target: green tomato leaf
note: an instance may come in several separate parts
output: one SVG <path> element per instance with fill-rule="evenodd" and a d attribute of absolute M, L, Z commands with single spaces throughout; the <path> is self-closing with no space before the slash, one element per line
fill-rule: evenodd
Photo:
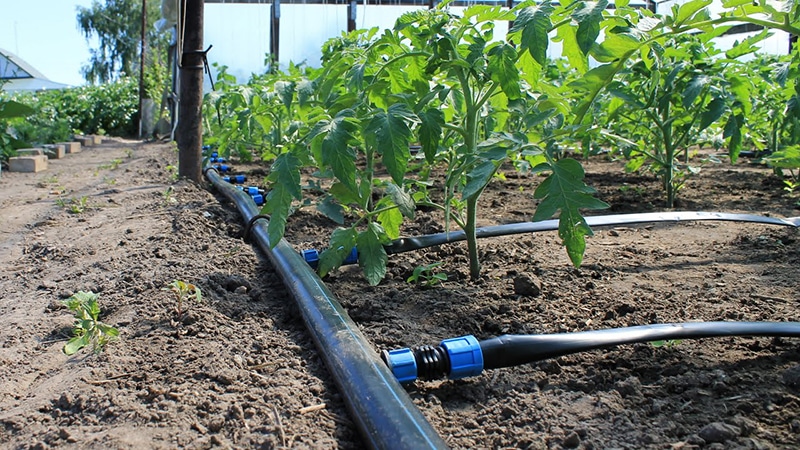
<path fill-rule="evenodd" d="M 398 208 L 391 208 L 380 212 L 377 216 L 377 219 L 385 231 L 386 235 L 391 239 L 396 239 L 400 237 L 400 230 L 403 220 L 403 216 Z M 378 208 L 393 206 L 393 202 L 387 197 L 381 200 L 387 200 L 386 202 L 382 201 L 378 203 Z"/>
<path fill-rule="evenodd" d="M 511 101 L 521 97 L 519 72 L 515 64 L 517 57 L 517 52 L 515 48 L 507 43 L 502 43 L 504 44 L 493 47 L 488 53 L 490 75 L 492 80 L 500 85 L 502 90 Z"/>
<path fill-rule="evenodd" d="M 576 33 L 577 42 L 579 47 L 584 54 L 588 54 L 598 37 L 600 32 L 600 23 L 603 19 L 602 14 L 608 5 L 608 0 L 601 0 L 596 2 L 590 1 L 581 3 L 572 15 L 572 18 L 576 20 L 579 24 Z"/>
<path fill-rule="evenodd" d="M 275 83 L 274 87 L 276 92 L 281 99 L 282 102 L 287 111 L 291 111 L 291 107 L 293 100 L 295 88 L 295 83 L 288 81 L 279 80 Z"/>
<path fill-rule="evenodd" d="M 433 165 L 442 136 L 442 127 L 445 123 L 444 114 L 440 109 L 429 108 L 418 115 L 420 121 L 419 132 L 420 143 L 427 162 Z"/>
<path fill-rule="evenodd" d="M 398 206 L 400 213 L 404 216 L 413 219 L 415 215 L 415 204 L 411 195 L 400 187 L 392 183 L 389 183 L 386 189 L 394 204 Z"/>
<path fill-rule="evenodd" d="M 72 355 L 88 345 L 89 345 L 90 341 L 90 336 L 84 333 L 82 335 L 71 338 L 64 346 L 62 350 L 67 356 Z"/>
<path fill-rule="evenodd" d="M 521 31 L 520 52 L 528 51 L 531 55 L 540 65 L 544 66 L 547 61 L 547 49 L 549 41 L 548 34 L 552 26 L 550 16 L 553 11 L 553 5 L 549 2 L 544 2 L 537 6 L 528 6 L 520 10 L 509 33 L 512 34 Z"/>
<path fill-rule="evenodd" d="M 270 215 L 270 219 L 267 227 L 270 246 L 274 247 L 284 235 L 285 229 L 293 199 L 301 200 L 302 196 L 300 184 L 300 161 L 294 154 L 287 152 L 278 156 L 272 166 L 268 179 L 272 184 L 272 188 L 266 198 L 260 213 Z"/>
<path fill-rule="evenodd" d="M 683 93 L 682 104 L 684 108 L 689 108 L 695 101 L 701 93 L 711 82 L 711 78 L 706 75 L 697 75 L 690 80 Z"/>
<path fill-rule="evenodd" d="M 324 134 L 321 145 L 321 157 L 323 165 L 331 169 L 335 177 L 348 189 L 353 192 L 357 192 L 356 179 L 355 152 L 351 145 L 356 139 L 356 134 L 358 130 L 358 120 L 353 117 L 353 110 L 346 109 L 339 112 L 336 117 L 329 121 L 323 121 L 317 124 L 310 134 L 312 139 Z"/>
<path fill-rule="evenodd" d="M 339 224 L 344 224 L 344 210 L 342 206 L 334 201 L 334 197 L 330 195 L 326 195 L 324 199 L 316 205 L 316 209 L 330 219 Z"/>
<path fill-rule="evenodd" d="M 677 14 L 674 14 L 675 19 L 674 20 L 675 25 L 680 25 L 692 18 L 695 14 L 708 6 L 712 3 L 712 0 L 692 0 L 677 7 Z"/>
<path fill-rule="evenodd" d="M 498 167 L 498 163 L 491 161 L 485 161 L 473 168 L 467 175 L 467 182 L 462 193 L 462 199 L 466 200 L 481 193 L 489 182 L 496 171 Z"/>
<path fill-rule="evenodd" d="M 410 157 L 409 146 L 411 131 L 406 121 L 417 118 L 402 102 L 391 105 L 386 111 L 380 111 L 374 115 L 367 125 L 365 132 L 368 138 L 382 155 L 382 161 L 395 183 L 401 184 L 405 176 L 408 161 Z"/>
<path fill-rule="evenodd" d="M 731 114 L 728 121 L 725 126 L 723 132 L 723 138 L 729 138 L 728 149 L 731 163 L 735 163 L 741 150 L 742 144 L 742 137 L 741 128 L 744 122 L 744 116 L 740 114 L 738 115 Z"/>
<path fill-rule="evenodd" d="M 536 221 L 548 219 L 560 210 L 559 223 L 559 236 L 566 248 L 571 261 L 576 267 L 581 264 L 585 248 L 585 236 L 591 235 L 592 231 L 580 213 L 580 209 L 604 209 L 610 205 L 593 197 L 594 190 L 583 182 L 585 173 L 579 162 L 571 158 L 565 158 L 549 166 L 553 173 L 534 191 L 534 197 L 542 200 L 532 219 Z"/>
<path fill-rule="evenodd" d="M 352 228 L 337 228 L 331 235 L 330 246 L 320 254 L 320 257 L 318 269 L 321 277 L 323 277 L 333 270 L 341 266 L 344 261 L 356 244 L 357 231 Z"/>
<path fill-rule="evenodd" d="M 620 69 L 622 61 L 606 64 L 593 68 L 584 74 L 582 78 L 569 83 L 568 86 L 575 90 L 584 91 L 587 93 L 578 105 L 573 108 L 574 116 L 575 114 L 574 124 L 580 124 L 591 106 L 594 100 L 602 89 L 611 82 Z"/>
<path fill-rule="evenodd" d="M 725 111 L 727 106 L 725 100 L 718 97 L 711 100 L 706 106 L 702 114 L 699 126 L 698 133 L 708 128 L 712 124 L 721 118 Z"/>
<path fill-rule="evenodd" d="M 376 223 L 370 223 L 366 230 L 358 234 L 357 241 L 357 246 L 359 253 L 359 264 L 369 284 L 373 286 L 379 284 L 386 274 L 386 267 L 388 259 L 386 252 L 383 246 L 382 239 L 385 234 L 384 230 Z"/>

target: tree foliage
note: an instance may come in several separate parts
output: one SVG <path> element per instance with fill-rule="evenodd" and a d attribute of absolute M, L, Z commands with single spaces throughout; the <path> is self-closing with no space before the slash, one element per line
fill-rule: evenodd
<path fill-rule="evenodd" d="M 98 47 L 90 49 L 91 57 L 82 70 L 84 78 L 90 83 L 103 83 L 115 80 L 123 76 L 135 76 L 138 72 L 140 63 L 142 0 L 108 0 L 101 2 L 94 0 L 91 7 L 77 7 L 77 21 L 80 29 L 88 40 L 97 37 Z M 147 25 L 146 29 L 148 46 L 156 51 L 160 48 L 164 48 L 167 39 L 158 33 L 153 25 L 160 16 L 160 2 L 152 0 L 147 4 Z M 155 67 L 154 63 L 148 66 Z"/>

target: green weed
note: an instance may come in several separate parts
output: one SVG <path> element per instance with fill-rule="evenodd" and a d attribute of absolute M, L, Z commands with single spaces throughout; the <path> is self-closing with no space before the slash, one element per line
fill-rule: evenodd
<path fill-rule="evenodd" d="M 63 352 L 67 355 L 71 355 L 91 344 L 95 353 L 101 352 L 104 346 L 119 337 L 119 330 L 98 320 L 101 312 L 97 299 L 99 295 L 92 292 L 80 291 L 62 302 L 75 314 L 75 321 L 73 331 L 74 336 L 63 346 Z"/>
<path fill-rule="evenodd" d="M 190 283 L 185 282 L 181 280 L 174 280 L 174 281 L 161 290 L 170 291 L 175 295 L 176 304 L 173 310 L 178 319 L 181 319 L 187 310 L 187 302 L 192 299 L 199 303 L 202 301 L 202 294 L 200 288 Z"/>
<path fill-rule="evenodd" d="M 441 267 L 444 262 L 435 262 L 435 263 L 419 266 L 415 268 L 412 274 L 406 281 L 410 283 L 416 282 L 425 287 L 431 287 L 442 282 L 447 281 L 447 274 L 442 272 L 434 273 L 434 269 Z"/>

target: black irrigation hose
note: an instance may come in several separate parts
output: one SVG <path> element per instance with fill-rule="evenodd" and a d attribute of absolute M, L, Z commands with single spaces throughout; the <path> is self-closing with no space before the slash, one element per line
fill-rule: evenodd
<path fill-rule="evenodd" d="M 402 349 L 383 352 L 382 357 L 401 383 L 412 382 L 418 378 L 426 379 L 449 378 L 456 379 L 480 374 L 483 370 L 516 366 L 565 355 L 620 345 L 655 341 L 742 336 L 800 337 L 800 322 L 690 322 L 686 323 L 648 325 L 614 329 L 555 334 L 525 335 L 505 335 L 479 342 L 472 335 L 445 340 L 437 346 L 423 346 L 412 349 Z"/>
<path fill-rule="evenodd" d="M 730 213 L 678 211 L 674 212 L 644 213 L 590 216 L 584 218 L 590 227 L 627 225 L 645 223 L 693 221 L 705 220 L 747 222 L 796 227 L 800 227 L 800 217 L 784 219 L 755 215 Z M 410 251 L 466 240 L 466 235 L 464 231 L 458 230 L 449 232 L 432 234 L 423 236 L 400 238 L 385 246 L 387 254 L 392 254 Z M 558 230 L 559 224 L 557 219 L 534 222 L 529 222 L 483 227 L 476 230 L 477 238 L 495 237 L 508 235 Z"/>
<path fill-rule="evenodd" d="M 446 444 L 427 421 L 392 374 L 380 360 L 368 341 L 329 290 L 295 250 L 283 239 L 271 249 L 266 226 L 267 220 L 258 220 L 252 226 L 251 232 L 262 249 L 269 257 L 301 311 L 303 318 L 322 357 L 336 382 L 348 408 L 367 445 L 380 449 L 402 449 L 447 448 Z M 248 195 L 222 180 L 216 170 L 208 170 L 204 173 L 209 180 L 222 194 L 235 203 L 246 224 L 260 212 Z"/>

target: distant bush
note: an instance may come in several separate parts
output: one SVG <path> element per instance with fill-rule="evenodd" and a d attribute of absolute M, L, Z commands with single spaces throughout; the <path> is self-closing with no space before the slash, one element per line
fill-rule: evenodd
<path fill-rule="evenodd" d="M 67 140 L 72 133 L 95 134 L 102 134 L 118 136 L 133 136 L 138 132 L 138 83 L 134 78 L 126 77 L 114 82 L 93 86 L 85 86 L 69 89 L 45 91 L 34 93 L 13 94 L 11 98 L 31 106 L 36 112 L 24 120 L 19 120 L 14 124 L 21 140 L 34 144 L 41 143 L 49 143 Z"/>

